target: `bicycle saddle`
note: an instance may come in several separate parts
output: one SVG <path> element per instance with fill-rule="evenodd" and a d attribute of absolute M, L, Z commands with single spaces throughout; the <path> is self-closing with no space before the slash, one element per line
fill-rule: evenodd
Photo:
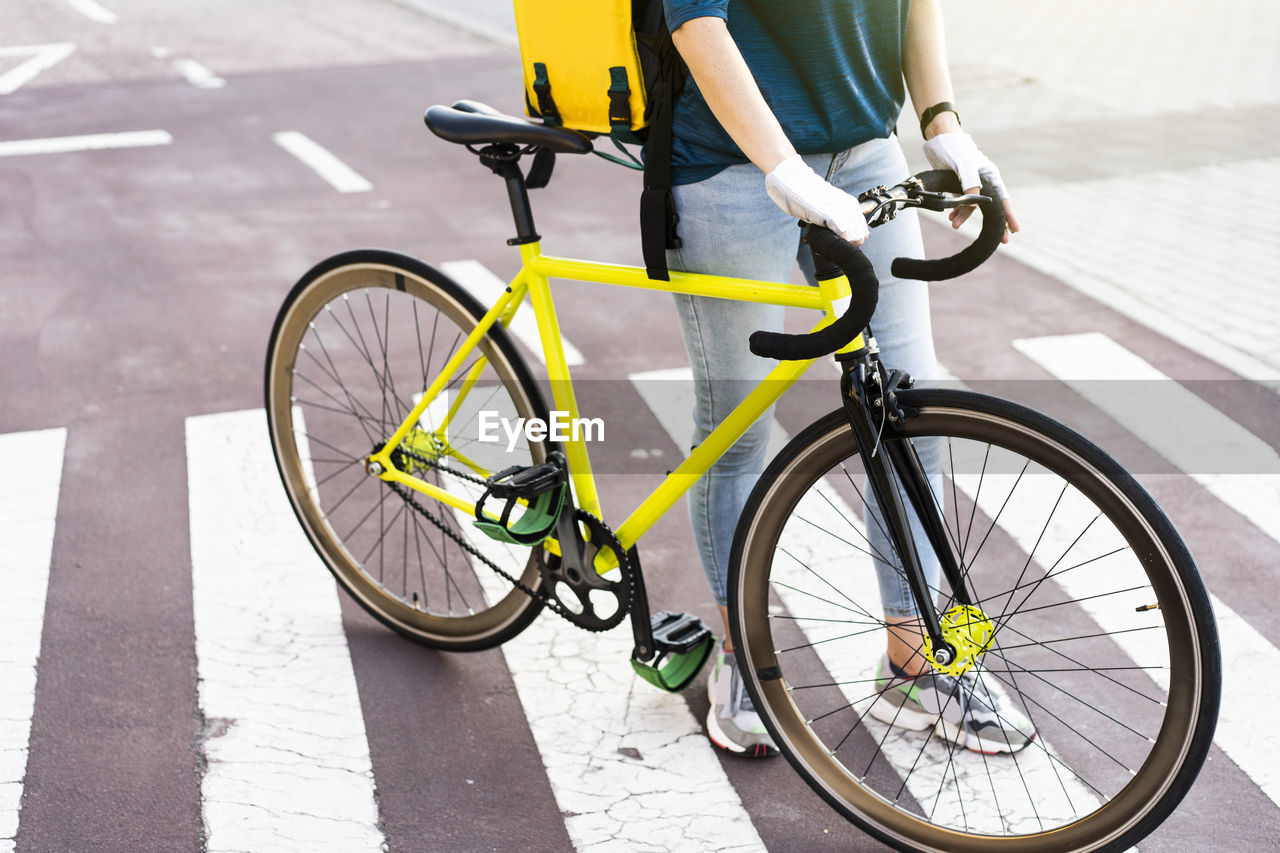
<path fill-rule="evenodd" d="M 433 105 L 426 110 L 424 120 L 428 128 L 436 135 L 448 141 L 471 145 L 502 143 L 537 146 L 559 153 L 585 154 L 592 150 L 592 142 L 581 133 L 564 128 L 532 123 L 521 118 L 504 114 L 478 102 L 464 100 L 456 102 L 453 106 Z"/>

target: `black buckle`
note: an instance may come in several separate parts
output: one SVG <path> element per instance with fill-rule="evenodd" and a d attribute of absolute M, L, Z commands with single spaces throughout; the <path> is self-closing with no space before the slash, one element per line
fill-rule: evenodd
<path fill-rule="evenodd" d="M 612 127 L 620 127 L 624 129 L 630 129 L 632 117 L 630 106 L 630 98 L 631 92 L 628 82 L 625 68 L 620 66 L 610 67 L 611 85 L 608 91 L 610 102 L 608 114 L 609 122 Z"/>

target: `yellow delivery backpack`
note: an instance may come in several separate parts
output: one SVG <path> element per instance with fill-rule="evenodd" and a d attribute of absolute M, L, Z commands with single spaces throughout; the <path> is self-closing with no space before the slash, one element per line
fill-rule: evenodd
<path fill-rule="evenodd" d="M 671 114 L 686 73 L 666 29 L 661 0 L 513 0 L 522 64 L 527 115 L 590 135 L 608 135 L 631 161 L 597 151 L 600 155 L 620 164 L 644 169 L 645 175 L 641 206 L 641 228 L 645 262 L 651 278 L 668 279 L 664 249 L 679 247 L 670 190 Z M 626 143 L 646 145 L 643 164 L 622 146 Z"/>

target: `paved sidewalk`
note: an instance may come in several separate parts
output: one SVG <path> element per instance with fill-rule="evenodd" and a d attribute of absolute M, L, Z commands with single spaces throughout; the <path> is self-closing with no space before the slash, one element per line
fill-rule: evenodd
<path fill-rule="evenodd" d="M 1167 0 L 1161 3 L 1116 3 L 1109 0 L 948 0 L 946 7 L 949 45 L 958 99 L 967 127 L 1001 168 L 1013 192 L 1024 230 L 1012 247 L 1013 255 L 1204 354 L 1231 370 L 1252 379 L 1280 380 L 1280 216 L 1275 207 L 1280 177 L 1280 5 L 1264 0 Z"/>
<path fill-rule="evenodd" d="M 1014 196 L 1024 230 L 1007 250 L 1015 257 L 1250 379 L 1280 381 L 1280 218 L 1273 204 L 1280 190 L 1280 5 L 1268 0 L 1174 0 L 1118 3 L 1110 0 L 949 0 L 944 4 L 956 96 L 966 126 L 1002 170 Z M 509 44 L 516 44 L 508 0 L 473 0 L 462 13 L 450 0 L 391 0 Z M 902 122 L 902 136 L 913 166 L 924 168 L 913 120 Z"/>

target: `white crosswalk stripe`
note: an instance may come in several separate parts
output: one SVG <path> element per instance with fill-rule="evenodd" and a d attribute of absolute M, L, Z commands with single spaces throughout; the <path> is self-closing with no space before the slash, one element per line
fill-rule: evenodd
<path fill-rule="evenodd" d="M 0 435 L 0 591 L 0 704 L 0 853 L 10 853 L 15 847 L 37 678 L 37 671 L 66 436 L 65 428 Z"/>
<path fill-rule="evenodd" d="M 494 304 L 508 285 L 477 260 L 469 259 L 443 263 L 441 267 L 442 271 L 463 286 L 485 306 Z M 512 335 L 526 346 L 528 351 L 545 365 L 545 358 L 535 316 L 527 303 L 514 317 L 508 329 Z M 571 367 L 584 364 L 585 360 L 580 350 L 562 333 L 561 338 L 567 364 Z"/>
<path fill-rule="evenodd" d="M 199 704 L 205 723 L 202 805 L 209 850 L 385 850 L 362 714 L 339 612 L 336 587 L 301 533 L 278 484 L 261 409 L 189 418 L 186 425 Z M 627 665 L 632 640 L 626 628 L 589 635 L 548 614 L 501 648 L 571 840 L 577 850 L 633 849 L 645 844 L 666 850 L 761 850 L 764 844 L 686 702 L 639 681 Z M 0 852 L 14 850 L 66 430 L 0 435 L 0 689 Z M 1280 664 L 1280 651 L 1229 607 L 1214 598 L 1224 649 L 1224 700 L 1216 743 L 1270 799 L 1280 802 L 1280 740 L 1259 729 L 1254 708 L 1280 700 L 1251 674 Z M 1174 463 L 1188 459 L 1174 438 L 1077 378 L 1066 366 L 1084 342 L 1126 374 L 1156 379 L 1151 367 L 1106 338 L 1017 341 L 1016 347 L 1080 391 Z M 692 392 L 688 369 L 632 374 L 632 385 L 682 451 L 688 446 Z M 882 649 L 872 636 L 863 656 L 818 656 L 836 682 L 867 679 Z M 1180 402 L 1198 434 L 1220 434 L 1243 452 L 1262 453 L 1247 433 Z M 1042 543 L 1016 543 L 1046 555 L 1070 545 L 1053 537 L 1079 527 L 1068 505 Z M 990 475 L 981 493 L 961 475 L 955 481 L 990 516 L 1004 495 Z M 786 547 L 810 565 L 836 558 L 803 536 Z M 831 512 L 857 517 L 832 491 L 804 511 L 817 518 Z M 1084 570 L 1057 578 L 1069 596 L 1085 597 L 1091 576 Z M 918 799 L 942 787 L 916 767 L 910 785 Z M 1217 486 L 1215 475 L 1190 474 L 1229 506 L 1236 493 Z M 915 761 L 919 743 L 889 738 L 885 749 Z M 937 764 L 949 773 L 965 774 L 967 754 Z M 1135 661 L 1144 655 L 1130 634 L 1115 637 Z M 856 567 L 867 589 L 876 588 L 869 559 Z M 1089 794 L 1074 786 L 1067 795 L 1077 808 Z M 787 436 L 776 427 L 770 453 L 779 450 Z M 1010 799 L 1002 782 L 995 791 L 1007 813 Z M 784 604 L 794 611 L 802 606 L 780 588 Z M 1107 630 L 1105 612 L 1090 613 Z M 1042 818 L 1054 804 L 1035 804 Z M 1020 776 L 1037 772 L 1023 761 Z M 807 599 L 806 614 L 821 616 Z"/>
<path fill-rule="evenodd" d="M 985 757 L 960 749 L 953 754 L 940 742 L 930 743 L 921 762 L 921 737 L 909 734 L 886 737 L 886 727 L 868 717 L 862 721 L 883 745 L 883 755 L 906 780 L 908 789 L 918 802 L 932 805 L 932 815 L 941 823 L 969 824 L 992 831 L 998 827 L 976 824 L 981 814 L 1004 820 L 1006 826 L 1035 831 L 1038 818 L 1048 819 L 1055 808 L 1069 814 L 1070 802 L 1079 807 L 1093 799 L 1085 786 L 1068 777 L 1061 785 L 1050 746 L 1021 752 L 1017 767 L 1008 762 L 1010 772 L 999 774 Z M 808 522 L 788 525 L 779 546 L 797 559 L 774 561 L 775 590 L 790 613 L 807 616 L 798 624 L 835 683 L 864 685 L 875 678 L 876 665 L 884 651 L 884 636 L 878 632 L 862 632 L 856 651 L 847 637 L 848 609 L 803 592 L 811 569 L 821 575 L 837 574 L 848 579 L 850 587 L 871 593 L 861 603 L 875 604 L 877 583 L 871 556 L 854 553 L 839 539 L 812 535 L 812 529 L 837 530 L 852 522 L 861 529 L 861 511 L 852 509 L 835 490 L 822 482 L 816 494 L 810 493 L 797 508 L 796 515 Z M 631 380 L 649 404 L 660 403 L 655 413 L 678 447 L 688 447 L 692 405 L 691 371 L 685 368 L 633 374 Z M 991 780 L 987 790 L 974 785 L 975 795 L 963 801 L 938 799 L 952 773 L 957 779 L 972 776 Z M 1028 779 L 1033 790 L 1063 791 L 1062 802 L 1025 802 Z M 861 715 L 865 710 L 867 691 L 856 687 L 845 696 Z M 775 422 L 769 452 L 773 456 L 788 440 L 785 430 Z M 847 641 L 833 645 L 823 641 L 843 636 Z M 1042 776 L 1054 782 L 1037 786 L 1035 779 Z M 823 567 L 841 566 L 838 572 L 823 572 Z M 980 801 L 989 792 L 992 800 Z"/>
<path fill-rule="evenodd" d="M 208 851 L 385 850 L 374 794 L 374 781 L 360 703 L 339 610 L 336 587 L 301 532 L 281 488 L 267 439 L 265 412 L 254 410 L 189 418 L 186 422 L 194 608 L 200 708 L 206 723 L 204 750 L 208 765 L 201 784 Z"/>
<path fill-rule="evenodd" d="M 1015 340 L 1012 345 L 1118 422 L 1225 503 L 1280 543 L 1280 454 L 1218 410 L 1110 338 L 1097 332 Z"/>
<path fill-rule="evenodd" d="M 702 729 L 681 697 L 660 691 L 640 679 L 627 664 L 634 644 L 627 622 L 608 632 L 589 634 L 554 615 L 545 614 L 521 634 L 501 647 L 570 836 L 577 850 L 756 851 L 764 848 L 734 788 L 726 777 Z M 484 566 L 476 571 L 490 602 L 508 594 L 509 586 Z M 482 537 L 475 537 L 479 550 L 498 564 L 508 564 L 507 545 Z M 449 407 L 442 399 L 426 419 L 438 424 Z M 458 525 L 467 530 L 473 519 L 459 512 Z"/>
<path fill-rule="evenodd" d="M 1269 446 L 1110 338 L 1093 333 L 1014 341 L 1016 347 L 1112 417 L 1192 477 L 1216 497 L 1280 542 L 1280 458 Z M 1224 656 L 1223 699 L 1215 740 L 1273 801 L 1280 804 L 1280 734 L 1256 721 L 1255 708 L 1280 706 L 1280 687 L 1272 680 L 1255 676 L 1280 666 L 1280 651 L 1215 594 L 1213 601 Z M 1223 452 L 1224 447 L 1230 458 L 1207 461 L 1209 465 L 1229 463 L 1235 470 L 1248 463 L 1256 474 L 1204 474 L 1205 454 Z M 1102 380 L 1139 380 L 1159 396 L 1160 405 L 1144 405 L 1133 397 L 1134 382 Z"/>

